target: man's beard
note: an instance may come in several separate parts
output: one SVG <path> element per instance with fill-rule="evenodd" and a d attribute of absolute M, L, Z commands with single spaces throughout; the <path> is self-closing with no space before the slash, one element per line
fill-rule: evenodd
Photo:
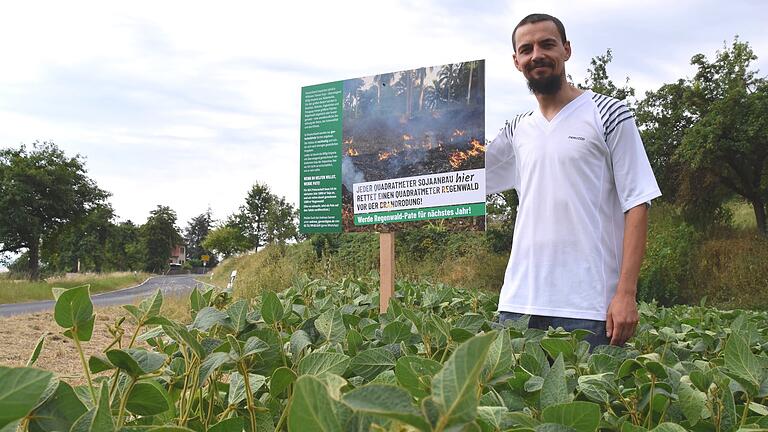
<path fill-rule="evenodd" d="M 562 77 L 557 75 L 552 75 L 541 78 L 528 77 L 527 80 L 529 90 L 534 94 L 549 95 L 553 95 L 559 92 L 562 86 Z M 549 67 L 554 69 L 555 64 L 547 60 L 532 62 L 528 67 L 528 73 L 537 67 L 543 66 Z"/>
<path fill-rule="evenodd" d="M 535 94 L 546 95 L 553 95 L 558 93 L 562 87 L 562 81 L 560 76 L 556 75 L 552 75 L 540 79 L 530 78 L 527 81 L 528 87 L 531 92 Z"/>

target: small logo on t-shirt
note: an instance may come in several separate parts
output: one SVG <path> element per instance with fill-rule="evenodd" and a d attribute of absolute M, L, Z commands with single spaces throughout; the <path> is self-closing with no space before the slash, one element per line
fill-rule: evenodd
<path fill-rule="evenodd" d="M 570 136 L 569 134 L 568 139 L 583 141 L 587 140 L 584 138 L 586 137 L 576 136 Z"/>

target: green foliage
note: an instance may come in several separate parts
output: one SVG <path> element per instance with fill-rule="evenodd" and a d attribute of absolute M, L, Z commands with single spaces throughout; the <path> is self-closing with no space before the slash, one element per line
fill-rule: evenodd
<path fill-rule="evenodd" d="M 30 278 L 36 280 L 39 276 L 40 247 L 43 240 L 64 225 L 85 217 L 93 207 L 103 204 L 108 196 L 106 192 L 98 188 L 93 181 L 87 177 L 84 163 L 80 156 L 68 157 L 52 142 L 35 142 L 30 149 L 23 145 L 19 148 L 8 148 L 0 150 L 0 254 L 25 250 L 28 252 L 27 271 Z"/>
<path fill-rule="evenodd" d="M 247 237 L 240 232 L 237 228 L 225 226 L 211 230 L 201 244 L 204 249 L 210 250 L 222 255 L 226 258 L 238 253 L 246 251 L 250 247 L 250 243 Z"/>
<path fill-rule="evenodd" d="M 527 330 L 525 322 L 501 325 L 495 320 L 496 295 L 435 285 L 422 285 L 400 281 L 387 313 L 379 315 L 377 280 L 345 279 L 339 282 L 301 278 L 283 291 L 232 303 L 230 295 L 209 290 L 194 295 L 197 314 L 192 325 L 179 324 L 158 315 L 162 299 L 158 294 L 129 309 L 150 349 L 129 346 L 106 349 L 106 358 L 91 356 L 90 367 L 112 374 L 101 379 L 99 388 L 76 387 L 50 380 L 50 373 L 27 368 L 0 368 L 0 388 L 10 396 L 0 397 L 0 419 L 8 424 L 19 421 L 23 430 L 205 430 L 339 431 L 398 430 L 440 431 L 461 430 L 497 431 L 518 429 L 595 431 L 658 430 L 729 430 L 763 426 L 768 394 L 768 314 L 681 306 L 667 308 L 641 302 L 639 331 L 626 347 L 600 346 L 590 353 L 578 332 Z M 60 293 L 57 320 L 77 339 L 76 323 L 89 321 L 88 303 L 79 288 Z"/>
<path fill-rule="evenodd" d="M 724 47 L 711 62 L 702 54 L 695 55 L 690 62 L 698 69 L 693 79 L 682 79 L 662 87 L 656 92 L 650 92 L 640 104 L 638 118 L 643 126 L 643 135 L 654 170 L 660 175 L 664 187 L 676 201 L 682 205 L 690 222 L 699 225 L 720 221 L 718 217 L 727 199 L 734 195 L 738 195 L 749 201 L 754 209 L 756 224 L 760 232 L 767 234 L 766 216 L 768 199 L 768 153 L 766 145 L 768 136 L 768 81 L 749 66 L 757 58 L 750 46 L 736 38 L 730 47 Z"/>
<path fill-rule="evenodd" d="M 607 66 L 613 59 L 612 49 L 608 48 L 605 55 L 599 55 L 591 59 L 587 74 L 583 84 L 579 84 L 578 87 L 585 90 L 589 89 L 597 93 L 609 96 L 623 101 L 630 102 L 628 99 L 635 96 L 635 89 L 629 86 L 629 77 L 626 78 L 624 87 L 618 88 L 608 76 L 607 70 Z"/>
<path fill-rule="evenodd" d="M 234 228 L 241 234 L 246 237 L 249 243 L 247 249 L 257 250 L 264 245 L 274 243 L 283 244 L 288 240 L 298 238 L 298 229 L 296 223 L 298 214 L 295 208 L 283 198 L 272 194 L 268 185 L 260 183 L 255 183 L 247 194 L 244 205 L 240 207 L 239 212 L 231 215 L 224 226 Z"/>
<path fill-rule="evenodd" d="M 2 391 L 0 395 L 0 430 L 12 422 L 22 419 L 35 405 L 46 389 L 53 373 L 32 368 L 11 368 L 0 366 L 0 380 Z"/>
<path fill-rule="evenodd" d="M 141 236 L 143 248 L 146 254 L 144 263 L 146 271 L 158 273 L 163 271 L 168 267 L 169 257 L 174 247 L 178 245 L 182 244 L 182 238 L 176 225 L 177 216 L 174 210 L 166 206 L 158 205 L 155 210 L 150 211 L 150 215 L 147 221 L 141 228 Z"/>
<path fill-rule="evenodd" d="M 212 230 L 213 222 L 212 212 L 209 207 L 207 211 L 195 217 L 190 220 L 184 233 L 184 239 L 186 246 L 186 253 L 188 261 L 194 261 L 197 265 L 202 266 L 201 256 L 206 255 L 210 256 L 206 267 L 212 268 L 216 266 L 219 261 L 211 249 L 208 249 L 203 246 L 204 241 Z"/>
<path fill-rule="evenodd" d="M 691 271 L 693 256 L 697 248 L 699 239 L 694 228 L 684 222 L 671 205 L 660 203 L 653 206 L 650 213 L 651 220 L 649 224 L 647 247 L 638 282 L 638 299 L 649 302 L 655 300 L 664 305 L 671 305 L 677 302 Z"/>

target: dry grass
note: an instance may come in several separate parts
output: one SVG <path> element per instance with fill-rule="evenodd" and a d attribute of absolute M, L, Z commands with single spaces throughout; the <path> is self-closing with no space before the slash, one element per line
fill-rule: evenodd
<path fill-rule="evenodd" d="M 36 366 L 53 372 L 61 379 L 73 385 L 85 384 L 82 366 L 74 343 L 69 339 L 62 336 L 62 329 L 55 323 L 52 312 L 19 315 L 0 319 L 0 340 L 5 341 L 0 346 L 0 366 L 24 366 L 32 353 L 37 342 L 41 336 L 45 336 L 45 343 Z M 92 339 L 82 344 L 87 358 L 95 354 L 100 354 L 114 339 L 107 326 L 114 326 L 116 320 L 122 316 L 129 317 L 128 313 L 120 306 L 96 307 L 96 319 Z M 162 316 L 187 323 L 190 319 L 187 296 L 165 297 L 162 312 Z M 122 326 L 125 331 L 121 339 L 122 347 L 126 348 L 136 327 L 130 319 L 126 319 Z M 137 346 L 147 346 L 138 341 Z"/>
<path fill-rule="evenodd" d="M 708 299 L 708 304 L 720 308 L 768 309 L 768 239 L 759 235 L 756 230 L 744 230 L 719 238 L 715 238 L 704 241 L 695 253 L 689 282 L 682 294 L 687 303 L 696 304 L 705 294 Z"/>
<path fill-rule="evenodd" d="M 150 276 L 146 273 L 120 272 L 104 274 L 86 274 L 67 277 L 54 277 L 41 281 L 13 280 L 6 277 L 0 278 L 0 304 L 40 300 L 53 300 L 51 288 L 55 287 L 68 288 L 89 284 L 91 294 L 110 291 L 135 286 L 141 283 Z"/>

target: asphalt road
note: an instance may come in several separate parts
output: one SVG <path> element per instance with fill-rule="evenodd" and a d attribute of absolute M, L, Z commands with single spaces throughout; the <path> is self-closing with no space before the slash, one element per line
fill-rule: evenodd
<path fill-rule="evenodd" d="M 117 305 L 130 304 L 136 299 L 149 295 L 161 289 L 164 295 L 178 295 L 188 293 L 196 286 L 202 289 L 206 284 L 195 280 L 195 275 L 177 275 L 175 276 L 156 276 L 149 279 L 140 285 L 115 291 L 92 295 L 92 301 L 94 305 Z M 0 304 L 0 317 L 52 310 L 55 303 L 53 300 L 22 303 L 6 304 Z"/>

